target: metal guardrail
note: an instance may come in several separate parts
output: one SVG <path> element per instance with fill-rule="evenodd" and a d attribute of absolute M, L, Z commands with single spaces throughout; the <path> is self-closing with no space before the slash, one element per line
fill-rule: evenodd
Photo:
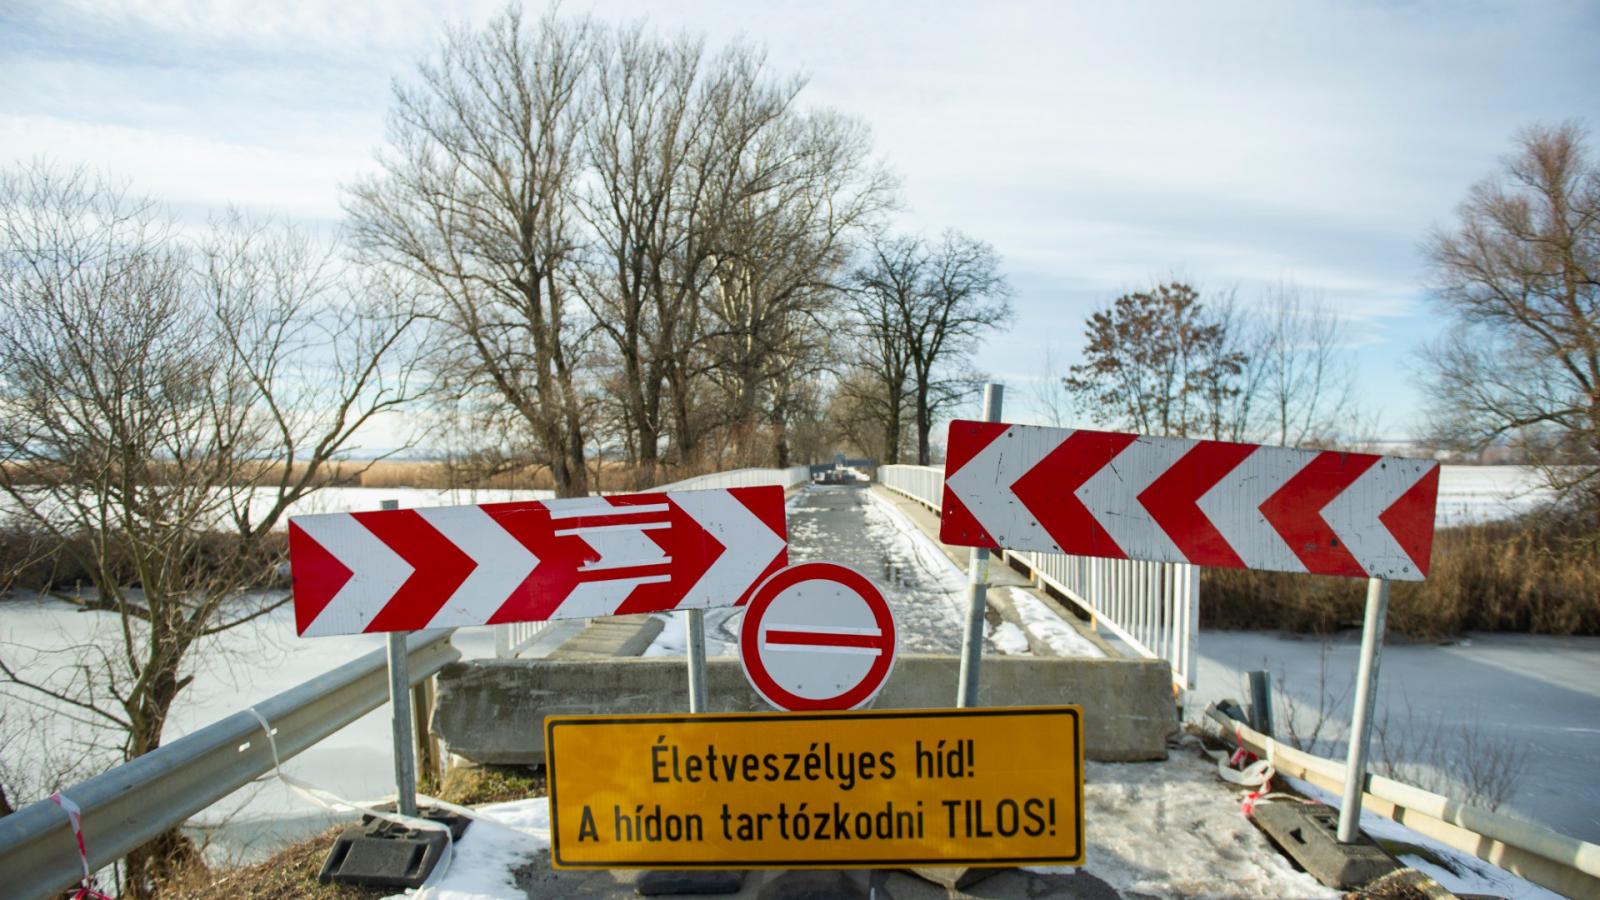
<path fill-rule="evenodd" d="M 1361 807 L 1558 893 L 1572 897 L 1600 897 L 1600 846 L 1521 820 L 1473 806 L 1371 773 L 1365 778 Z M 1338 795 L 1344 788 L 1346 765 L 1292 748 L 1216 712 L 1214 708 L 1207 711 L 1222 736 L 1270 762 L 1279 773 L 1301 779 Z"/>
<path fill-rule="evenodd" d="M 787 488 L 810 480 L 809 466 L 797 466 L 783 469 L 771 468 L 746 468 L 697 476 L 656 487 L 652 491 L 712 489 L 769 485 L 777 485 Z M 514 658 L 530 647 L 549 626 L 549 621 L 511 623 L 495 626 L 496 658 Z"/>
<path fill-rule="evenodd" d="M 1172 669 L 1174 683 L 1181 688 L 1193 689 L 1199 660 L 1195 653 L 1199 604 L 1199 568 L 1192 565 L 1092 558 L 1055 553 L 1003 551 L 1003 559 L 1023 563 L 1036 578 L 1090 612 L 1097 620 L 1142 657 L 1167 660 Z M 878 467 L 878 483 L 939 512 L 942 499 L 944 473 L 941 467 L 886 465 Z"/>
<path fill-rule="evenodd" d="M 256 718 L 242 710 L 62 792 L 82 808 L 82 827 L 90 868 L 97 871 L 274 768 L 272 750 Z M 287 760 L 388 701 L 389 691 L 386 651 L 379 649 L 253 706 L 273 727 L 279 756 Z M 0 892 L 9 897 L 46 897 L 61 892 L 80 881 L 82 868 L 72 830 L 64 812 L 47 798 L 0 819 Z M 409 634 L 407 646 L 411 682 L 418 683 L 461 656 L 450 642 L 450 631 L 432 631 Z"/>

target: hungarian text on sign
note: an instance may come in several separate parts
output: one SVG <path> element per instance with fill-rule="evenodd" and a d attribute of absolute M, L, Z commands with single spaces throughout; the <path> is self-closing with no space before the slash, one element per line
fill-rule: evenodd
<path fill-rule="evenodd" d="M 554 865 L 559 868 L 768 868 L 933 865 L 1004 866 L 1027 864 L 1078 865 L 1083 858 L 1081 714 L 1077 707 L 670 716 L 550 717 L 546 723 Z"/>
<path fill-rule="evenodd" d="M 948 544 L 1292 572 L 1422 580 L 1430 564 L 1438 479 L 1437 462 L 1365 454 L 957 420 L 950 425 L 940 539 Z"/>
<path fill-rule="evenodd" d="M 736 605 L 744 601 L 759 582 L 788 562 L 783 488 L 770 486 L 293 517 L 289 524 L 290 559 L 297 630 L 301 636 L 414 630 Z"/>

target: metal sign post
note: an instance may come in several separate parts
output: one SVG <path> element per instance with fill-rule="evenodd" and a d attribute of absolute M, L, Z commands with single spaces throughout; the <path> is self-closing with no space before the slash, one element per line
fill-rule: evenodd
<path fill-rule="evenodd" d="M 689 708 L 690 713 L 703 713 L 707 704 L 705 631 L 704 626 L 704 612 L 700 609 L 692 609 L 687 611 L 686 623 Z"/>
<path fill-rule="evenodd" d="M 977 702 L 985 619 L 989 550 L 984 547 L 973 547 L 969 561 L 968 612 L 963 638 L 957 704 L 959 708 L 974 707 Z M 1000 420 L 1004 385 L 989 382 L 984 388 L 983 421 L 996 422 Z"/>
<path fill-rule="evenodd" d="M 415 791 L 416 780 L 413 748 L 412 719 L 407 638 L 407 632 L 390 632 L 387 636 L 387 647 L 394 755 L 394 767 L 397 792 L 396 811 L 405 816 L 417 816 Z M 382 510 L 398 510 L 398 500 L 383 500 L 380 504 Z"/>
<path fill-rule="evenodd" d="M 1390 587 L 1386 578 L 1370 578 L 1365 614 L 1351 735 L 1347 758 L 1346 777 L 1337 833 L 1338 842 L 1351 843 L 1357 839 L 1371 728 L 1371 713 L 1375 698 Z"/>

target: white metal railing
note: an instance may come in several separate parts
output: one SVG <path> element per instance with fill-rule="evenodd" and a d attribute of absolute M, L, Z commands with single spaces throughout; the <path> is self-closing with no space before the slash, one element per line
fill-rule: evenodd
<path fill-rule="evenodd" d="M 697 476 L 652 488 L 652 491 L 718 489 L 772 485 L 788 488 L 809 481 L 809 466 L 796 466 L 787 468 L 745 468 Z M 531 647 L 550 625 L 549 621 L 509 623 L 494 627 L 497 658 L 514 658 Z"/>
<path fill-rule="evenodd" d="M 1093 558 L 1054 553 L 1026 551 L 1003 551 L 1003 558 L 1023 563 L 1035 577 L 1090 612 L 1094 618 L 1141 656 L 1166 660 L 1172 668 L 1174 683 L 1185 689 L 1194 688 L 1198 659 L 1195 652 L 1199 603 L 1199 569 L 1193 565 Z M 944 473 L 941 467 L 887 465 L 878 467 L 879 483 L 938 512 L 942 501 Z"/>

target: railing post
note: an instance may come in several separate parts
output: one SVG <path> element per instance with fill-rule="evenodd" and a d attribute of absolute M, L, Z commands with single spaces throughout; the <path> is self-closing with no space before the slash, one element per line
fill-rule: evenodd
<path fill-rule="evenodd" d="M 1375 698 L 1389 593 L 1388 580 L 1381 578 L 1370 578 L 1369 582 L 1350 740 L 1347 757 L 1343 802 L 1340 812 L 1337 836 L 1340 843 L 1352 843 L 1359 832 L 1359 822 L 1371 726 L 1371 713 Z"/>
<path fill-rule="evenodd" d="M 977 703 L 985 618 L 989 551 L 985 548 L 976 547 L 971 550 L 969 562 L 968 611 L 964 634 L 960 667 L 960 685 L 956 706 L 962 708 L 974 707 Z M 1004 386 L 990 382 L 984 388 L 983 421 L 994 422 L 1000 421 Z"/>

